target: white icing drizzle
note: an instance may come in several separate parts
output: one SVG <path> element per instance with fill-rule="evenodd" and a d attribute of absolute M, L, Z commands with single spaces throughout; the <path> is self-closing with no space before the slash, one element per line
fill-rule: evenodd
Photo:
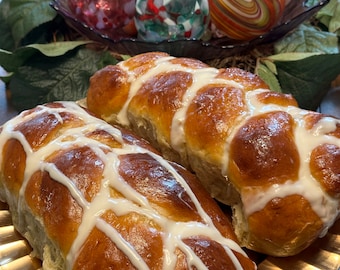
<path fill-rule="evenodd" d="M 100 218 L 96 220 L 96 224 L 97 228 L 104 232 L 106 232 L 109 237 L 117 246 L 129 259 L 132 264 L 138 269 L 149 269 L 149 268 L 143 259 L 135 250 L 130 244 L 130 243 L 125 240 L 118 231 L 115 230 L 112 226 L 107 223 L 102 219 L 101 220 Z"/>
<path fill-rule="evenodd" d="M 295 182 L 289 181 L 280 185 L 274 185 L 264 193 L 259 191 L 254 197 L 250 198 L 246 196 L 247 192 L 242 192 L 243 196 L 243 205 L 246 216 L 262 209 L 268 202 L 276 197 L 284 197 L 293 194 L 299 194 L 306 198 L 310 203 L 312 208 L 324 223 L 324 234 L 335 221 L 339 216 L 338 201 L 327 194 L 323 191 L 320 185 L 312 176 L 309 167 L 310 155 L 313 149 L 319 145 L 326 143 L 334 144 L 340 147 L 340 140 L 324 134 L 335 129 L 339 120 L 329 117 L 325 117 L 319 121 L 313 130 L 306 130 L 304 116 L 308 111 L 292 106 L 285 107 L 273 104 L 263 104 L 257 98 L 258 94 L 270 91 L 267 89 L 257 89 L 246 93 L 245 99 L 249 110 L 240 116 L 241 121 L 234 127 L 231 133 L 225 142 L 223 158 L 221 156 L 221 169 L 222 175 L 228 175 L 229 149 L 231 141 L 238 130 L 249 118 L 263 113 L 275 111 L 283 111 L 289 113 L 293 118 L 296 124 L 294 134 L 296 143 L 300 157 L 301 166 L 299 172 L 299 180 Z M 186 155 L 185 136 L 183 127 L 186 120 L 187 109 L 200 88 L 208 84 L 222 84 L 234 86 L 242 89 L 241 85 L 230 80 L 214 78 L 219 70 L 212 68 L 201 68 L 193 69 L 182 66 L 179 64 L 173 64 L 169 61 L 174 57 L 165 57 L 159 59 L 152 68 L 137 80 L 131 76 L 130 81 L 132 84 L 129 97 L 120 113 L 119 121 L 123 124 L 128 124 L 127 115 L 127 111 L 128 105 L 143 83 L 152 77 L 163 72 L 168 72 L 174 70 L 189 72 L 193 75 L 193 83 L 187 90 L 182 100 L 182 106 L 176 112 L 172 121 L 170 146 L 180 154 L 184 162 L 188 161 Z M 122 62 L 121 66 L 125 71 L 129 72 L 128 68 Z"/>
<path fill-rule="evenodd" d="M 90 115 L 73 102 L 62 102 L 64 108 L 52 108 L 44 106 L 39 106 L 40 110 L 25 116 L 21 114 L 4 125 L 0 137 L 0 147 L 3 147 L 6 141 L 11 138 L 15 138 L 22 144 L 27 156 L 26 166 L 23 183 L 20 190 L 18 206 L 25 204 L 25 192 L 27 184 L 34 172 L 45 171 L 56 181 L 65 186 L 69 191 L 71 195 L 83 209 L 83 220 L 78 229 L 78 234 L 71 247 L 66 259 L 66 269 L 72 269 L 82 247 L 90 233 L 95 227 L 104 233 L 126 254 L 133 265 L 140 269 L 148 269 L 147 265 L 133 246 L 129 243 L 110 225 L 101 216 L 109 209 L 117 216 L 135 213 L 145 216 L 162 228 L 161 233 L 164 245 L 163 250 L 164 254 L 163 269 L 171 269 L 175 267 L 177 258 L 174 250 L 179 247 L 187 256 L 188 266 L 195 266 L 201 269 L 208 269 L 189 247 L 185 245 L 182 239 L 193 236 L 205 236 L 221 244 L 229 255 L 237 270 L 242 268 L 232 249 L 246 256 L 243 250 L 233 241 L 222 236 L 215 226 L 186 182 L 169 163 L 156 154 L 136 145 L 123 144 L 122 148 L 113 150 L 106 145 L 85 136 L 90 131 L 103 130 L 113 135 L 117 141 L 123 142 L 121 131 Z M 186 192 L 195 206 L 203 222 L 175 222 L 160 214 L 152 207 L 147 199 L 127 184 L 117 171 L 119 166 L 119 156 L 131 153 L 144 153 L 149 155 L 169 171 Z M 71 146 L 84 147 L 89 147 L 104 164 L 103 177 L 99 191 L 91 201 L 87 201 L 71 180 L 59 170 L 57 166 L 44 160 L 54 152 L 74 148 Z M 62 122 L 61 112 L 69 112 L 84 121 L 84 125 L 65 130 L 52 141 L 34 152 L 21 132 L 14 132 L 15 127 L 26 120 L 44 113 L 54 115 L 58 121 Z M 122 194 L 125 198 L 111 198 L 110 193 L 111 186 Z M 0 153 L 0 164 L 4 158 Z"/>
<path fill-rule="evenodd" d="M 145 74 L 136 78 L 136 76 L 125 66 L 123 61 L 117 64 L 122 68 L 122 69 L 128 73 L 128 82 L 131 83 L 128 97 L 120 112 L 119 112 L 117 116 L 117 120 L 123 125 L 127 126 L 129 125 L 129 121 L 127 115 L 128 106 L 130 102 L 137 92 L 142 84 L 148 80 L 151 77 L 157 74 L 161 71 L 165 72 L 169 71 L 168 68 L 168 60 L 170 60 L 174 58 L 175 57 L 165 57 L 167 58 L 162 58 L 157 60 L 157 64 L 152 68 Z"/>
<path fill-rule="evenodd" d="M 43 171 L 48 172 L 51 178 L 63 185 L 67 188 L 71 195 L 77 202 L 80 205 L 84 208 L 89 209 L 90 205 L 83 196 L 79 189 L 75 186 L 76 185 L 56 167 L 55 164 L 49 163 L 42 163 L 40 167 L 41 171 Z"/>
<path fill-rule="evenodd" d="M 216 78 L 218 70 L 214 68 L 204 68 L 192 70 L 184 69 L 187 72 L 191 72 L 193 76 L 193 82 L 191 86 L 187 89 L 182 99 L 182 106 L 176 111 L 172 121 L 171 131 L 171 135 L 170 139 L 172 148 L 179 153 L 183 160 L 187 160 L 187 156 L 185 144 L 185 138 L 184 123 L 185 125 L 187 111 L 193 99 L 197 96 L 197 92 L 205 85 L 210 83 L 215 84 L 220 84 L 228 86 L 233 86 L 238 88 L 242 88 L 241 85 L 232 81 L 220 78 Z"/>
<path fill-rule="evenodd" d="M 296 124 L 294 132 L 295 142 L 299 153 L 300 159 L 299 177 L 297 181 L 288 181 L 280 185 L 273 185 L 265 192 L 261 191 L 255 195 L 252 193 L 251 197 L 245 196 L 242 198 L 246 215 L 249 215 L 264 208 L 268 202 L 277 197 L 284 197 L 295 194 L 300 194 L 309 201 L 311 206 L 314 211 L 320 218 L 324 224 L 322 236 L 327 233 L 328 228 L 333 225 L 340 213 L 338 206 L 339 203 L 337 199 L 332 197 L 323 191 L 319 183 L 311 174 L 309 166 L 311 151 L 319 146 L 327 143 L 340 146 L 340 139 L 326 134 L 327 132 L 335 131 L 337 122 L 340 125 L 340 120 L 330 117 L 323 117 L 311 130 L 307 130 L 304 116 L 310 112 L 293 106 L 286 107 L 273 104 L 263 105 L 257 98 L 258 94 L 269 90 L 260 89 L 246 93 L 246 98 L 250 112 L 249 117 L 269 112 L 278 111 L 284 111 L 291 115 Z"/>
<path fill-rule="evenodd" d="M 180 71 L 192 74 L 193 78 L 192 84 L 186 91 L 182 99 L 180 108 L 176 111 L 172 121 L 170 140 L 171 147 L 178 152 L 183 160 L 187 160 L 187 154 L 185 150 L 185 133 L 183 127 L 185 123 L 187 110 L 200 89 L 205 85 L 210 83 L 216 85 L 220 84 L 231 87 L 244 89 L 242 85 L 234 81 L 221 78 L 215 78 L 218 74 L 219 70 L 211 67 L 201 68 L 192 68 L 172 63 L 171 60 L 175 58 L 170 56 L 168 57 L 163 57 L 155 61 L 154 66 L 144 74 L 136 79 L 133 73 L 129 71 L 128 67 L 124 65 L 124 62 L 120 62 L 119 64 L 122 69 L 129 74 L 129 82 L 131 83 L 131 87 L 129 91 L 129 95 L 122 109 L 118 114 L 117 119 L 120 124 L 127 126 L 129 125 L 127 114 L 129 104 L 143 84 L 151 78 L 159 74 L 174 71 Z"/>

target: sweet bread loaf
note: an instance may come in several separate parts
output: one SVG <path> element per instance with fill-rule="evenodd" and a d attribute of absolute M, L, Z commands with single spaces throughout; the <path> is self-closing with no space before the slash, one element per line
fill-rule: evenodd
<path fill-rule="evenodd" d="M 201 185 L 194 175 L 180 166 L 165 160 L 145 141 L 120 128 L 116 128 L 93 116 L 73 102 L 57 102 L 39 106 L 22 113 L 3 125 L 0 130 L 0 199 L 8 203 L 16 229 L 25 236 L 33 247 L 35 255 L 43 259 L 43 269 L 255 269 L 256 265 L 252 262 L 238 244 L 229 219 L 221 210 Z"/>
<path fill-rule="evenodd" d="M 323 236 L 339 216 L 340 186 L 340 120 L 314 112 L 300 109 L 292 95 L 273 93 L 262 80 L 255 75 L 236 68 L 218 69 L 208 66 L 198 60 L 172 57 L 165 53 L 152 52 L 135 56 L 112 66 L 108 66 L 97 72 L 91 79 L 87 97 L 87 105 L 90 111 L 111 123 L 117 123 L 132 130 L 149 141 L 167 158 L 173 160 L 194 171 L 205 187 L 213 197 L 233 208 L 233 222 L 236 233 L 242 245 L 257 251 L 276 256 L 285 256 L 297 254 L 317 238 Z"/>

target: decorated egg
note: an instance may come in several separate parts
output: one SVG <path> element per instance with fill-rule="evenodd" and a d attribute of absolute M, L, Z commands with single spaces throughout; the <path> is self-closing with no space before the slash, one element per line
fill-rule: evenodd
<path fill-rule="evenodd" d="M 213 31 L 217 37 L 226 36 L 232 39 L 239 40 L 250 40 L 266 33 L 276 25 L 281 17 L 287 0 L 209 0 L 211 21 Z"/>
<path fill-rule="evenodd" d="M 114 40 L 118 40 L 122 38 L 130 37 L 137 34 L 134 24 L 135 6 L 135 0 L 69 0 L 68 2 L 70 9 L 74 14 L 75 18 L 92 28 Z"/>
<path fill-rule="evenodd" d="M 164 40 L 172 40 L 188 38 L 193 39 L 198 39 L 202 37 L 206 30 L 209 22 L 209 9 L 208 0 L 136 0 L 136 13 L 135 22 L 138 33 L 138 39 L 146 41 L 156 42 Z"/>

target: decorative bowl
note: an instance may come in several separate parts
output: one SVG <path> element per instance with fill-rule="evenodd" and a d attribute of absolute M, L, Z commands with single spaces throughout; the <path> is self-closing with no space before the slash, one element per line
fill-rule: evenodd
<path fill-rule="evenodd" d="M 312 6 L 306 6 L 305 0 L 297 0 L 289 1 L 285 8 L 283 15 L 278 25 L 265 34 L 249 41 L 239 41 L 230 39 L 226 37 L 218 38 L 213 38 L 207 41 L 195 39 L 190 39 L 168 40 L 157 42 L 148 42 L 140 40 L 136 38 L 124 38 L 119 40 L 115 40 L 111 38 L 105 33 L 99 30 L 89 26 L 86 22 L 79 20 L 69 7 L 68 0 L 52 0 L 51 5 L 65 20 L 69 25 L 88 38 L 92 40 L 98 41 L 107 45 L 114 51 L 120 54 L 133 55 L 151 51 L 163 51 L 178 57 L 193 57 L 202 60 L 206 60 L 229 57 L 234 54 L 237 54 L 261 44 L 265 44 L 273 42 L 281 38 L 305 21 L 310 18 L 324 6 L 328 4 L 329 0 L 321 0 Z"/>

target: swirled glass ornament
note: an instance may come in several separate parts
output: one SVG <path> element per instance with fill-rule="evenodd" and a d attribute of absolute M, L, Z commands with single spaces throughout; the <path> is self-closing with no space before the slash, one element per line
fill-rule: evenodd
<path fill-rule="evenodd" d="M 250 40 L 266 33 L 276 25 L 281 17 L 287 0 L 209 0 L 211 21 L 212 21 L 212 27 L 217 37 L 226 36 L 232 39 L 239 40 Z"/>
<path fill-rule="evenodd" d="M 136 0 L 136 16 L 135 21 L 138 34 L 138 39 L 146 41 L 158 42 L 164 40 L 172 40 L 189 38 L 192 39 L 197 39 L 201 38 L 207 28 L 209 21 L 209 9 L 208 0 Z"/>

